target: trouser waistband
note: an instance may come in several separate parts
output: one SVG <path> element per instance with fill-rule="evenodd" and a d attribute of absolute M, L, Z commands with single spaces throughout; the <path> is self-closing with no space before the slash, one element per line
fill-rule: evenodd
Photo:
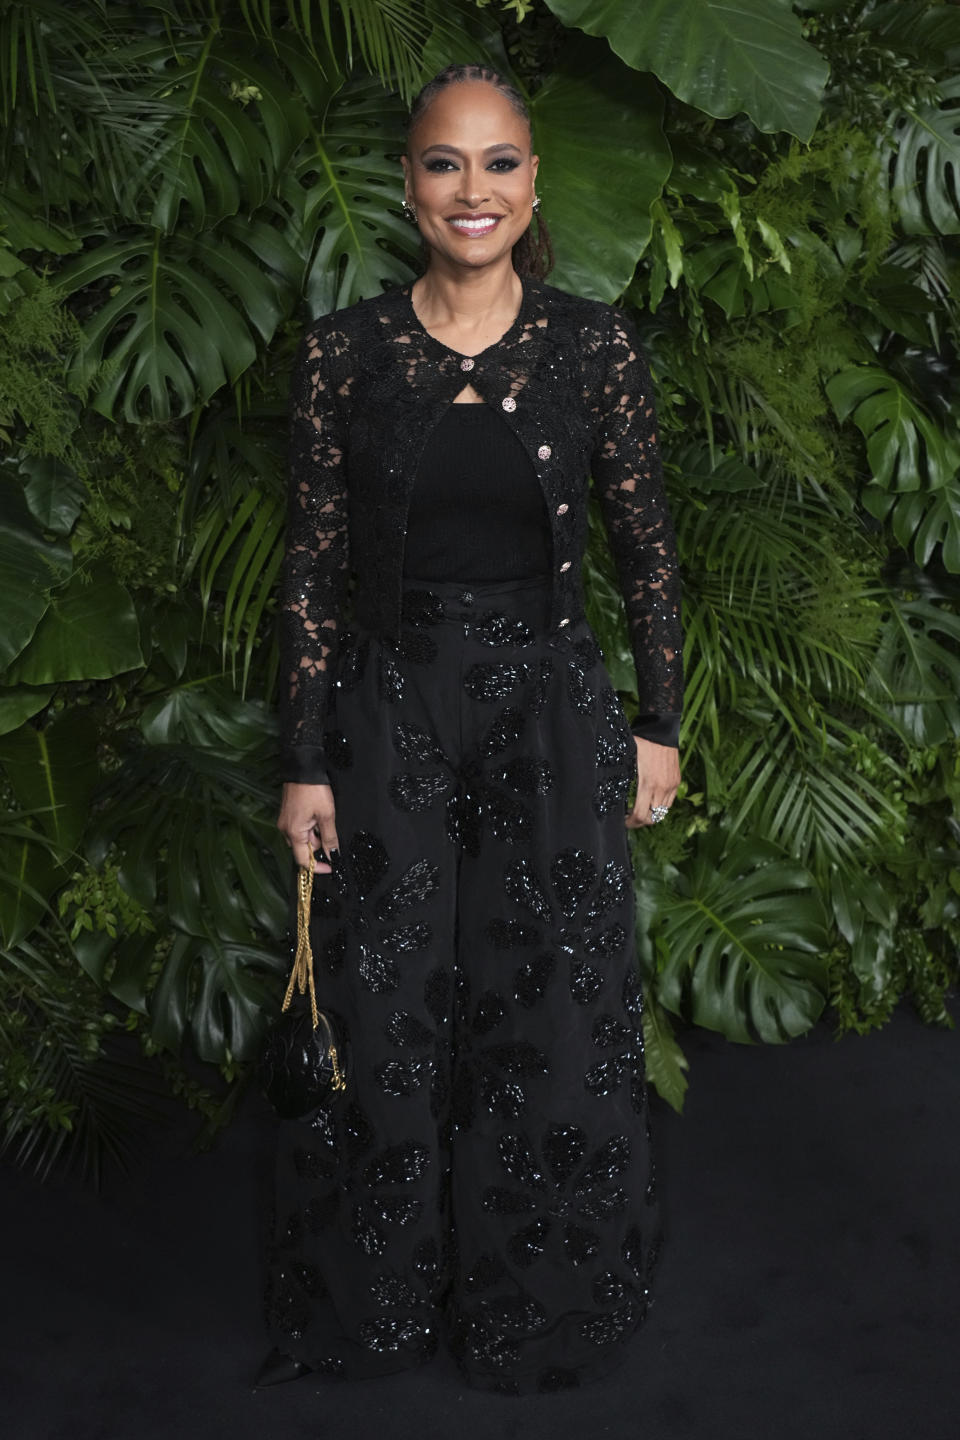
<path fill-rule="evenodd" d="M 512 581 L 450 582 L 421 581 L 407 578 L 402 585 L 401 615 L 405 623 L 420 626 L 444 623 L 479 622 L 487 615 L 504 615 L 521 620 L 538 628 L 545 628 L 549 623 L 551 599 L 551 582 L 549 576 L 537 576 Z"/>

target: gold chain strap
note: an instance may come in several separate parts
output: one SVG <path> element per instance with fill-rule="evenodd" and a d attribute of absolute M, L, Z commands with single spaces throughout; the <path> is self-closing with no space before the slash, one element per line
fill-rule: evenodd
<path fill-rule="evenodd" d="M 313 1030 L 318 1028 L 319 1016 L 315 992 L 313 956 L 309 932 L 311 901 L 314 878 L 313 864 L 299 869 L 297 887 L 297 943 L 294 961 L 282 1007 L 283 1012 L 289 1008 L 295 986 L 301 995 L 309 991 Z M 329 1046 L 333 1075 L 332 1086 L 333 1090 L 344 1090 L 346 1083 L 340 1068 L 337 1052 L 331 1036 Z"/>

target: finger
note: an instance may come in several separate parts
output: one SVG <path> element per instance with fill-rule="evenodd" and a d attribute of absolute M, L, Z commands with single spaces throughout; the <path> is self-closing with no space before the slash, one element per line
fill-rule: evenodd
<path fill-rule="evenodd" d="M 652 823 L 650 813 L 652 802 L 653 792 L 652 787 L 647 784 L 639 785 L 633 808 L 626 819 L 627 828 L 637 828 Z"/>
<path fill-rule="evenodd" d="M 325 860 L 318 862 L 318 868 L 323 873 L 329 873 L 333 867 L 328 862 L 330 857 L 339 852 L 339 841 L 336 827 L 335 808 L 331 805 L 329 810 L 325 810 L 318 816 L 315 827 L 319 837 L 320 846 Z"/>
<path fill-rule="evenodd" d="M 295 864 L 299 867 L 308 867 L 314 864 L 314 850 L 315 840 L 302 838 L 288 839 Z"/>

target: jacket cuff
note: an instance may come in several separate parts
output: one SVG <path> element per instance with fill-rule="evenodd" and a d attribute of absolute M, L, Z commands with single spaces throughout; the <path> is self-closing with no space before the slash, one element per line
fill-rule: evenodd
<path fill-rule="evenodd" d="M 657 744 L 672 747 L 679 747 L 679 735 L 682 716 L 682 712 L 664 712 L 657 714 L 646 714 L 638 715 L 630 727 L 634 735 Z"/>
<path fill-rule="evenodd" d="M 325 784 L 329 783 L 329 775 L 325 754 L 322 746 L 314 745 L 290 745 L 281 747 L 280 760 L 280 778 L 284 783 Z"/>

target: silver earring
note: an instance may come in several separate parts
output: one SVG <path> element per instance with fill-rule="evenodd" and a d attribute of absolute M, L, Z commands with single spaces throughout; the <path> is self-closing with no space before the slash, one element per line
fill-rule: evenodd
<path fill-rule="evenodd" d="M 532 204 L 532 210 L 535 212 L 539 212 L 541 205 L 541 198 L 536 195 Z"/>
<path fill-rule="evenodd" d="M 402 208 L 406 217 L 415 223 L 417 218 L 415 209 L 409 205 L 405 198 L 402 203 Z"/>

